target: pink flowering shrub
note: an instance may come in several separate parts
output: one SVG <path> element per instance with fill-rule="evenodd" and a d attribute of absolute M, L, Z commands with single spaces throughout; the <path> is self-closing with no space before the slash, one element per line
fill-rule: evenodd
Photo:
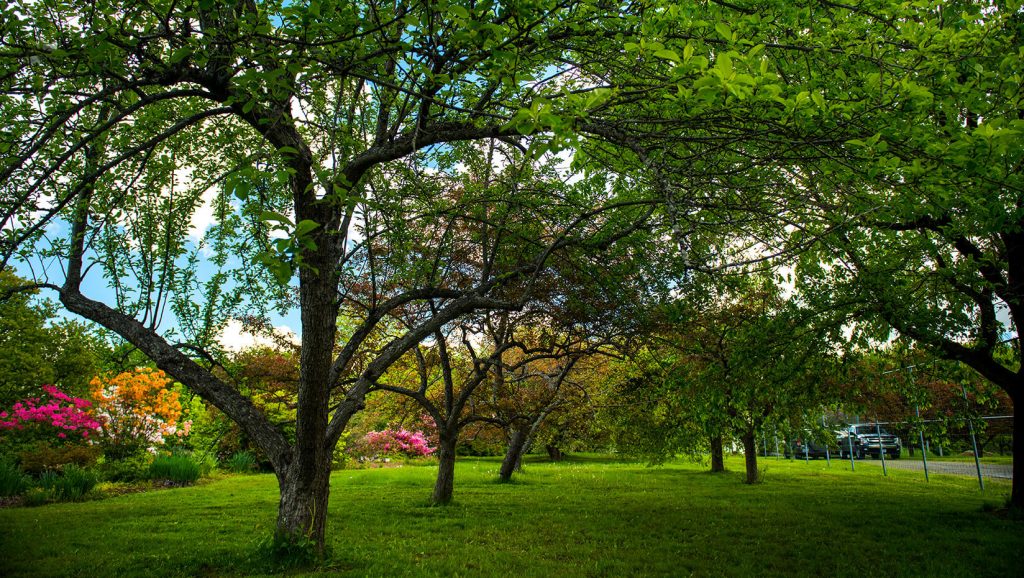
<path fill-rule="evenodd" d="M 374 458 L 391 456 L 424 457 L 432 455 L 435 450 L 430 445 L 425 435 L 421 432 L 417 431 L 386 429 L 382 431 L 372 431 L 367 433 L 360 442 L 356 444 L 355 451 L 365 457 Z"/>
<path fill-rule="evenodd" d="M 79 439 L 87 439 L 101 428 L 101 423 L 88 411 L 93 404 L 85 399 L 69 396 L 53 385 L 43 385 L 45 396 L 28 398 L 15 403 L 9 411 L 0 411 L 0 433 L 6 437 L 13 431 L 35 434 L 35 437 L 51 441 Z"/>

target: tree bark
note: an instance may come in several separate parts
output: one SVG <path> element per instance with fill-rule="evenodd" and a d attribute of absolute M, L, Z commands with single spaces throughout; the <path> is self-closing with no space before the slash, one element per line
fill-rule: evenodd
<path fill-rule="evenodd" d="M 1021 403 L 1024 399 L 1024 390 L 1018 387 L 1010 392 L 1009 388 L 1003 388 L 1008 390 L 1014 409 L 1012 448 L 1013 464 L 1010 509 L 1017 514 L 1024 517 L 1024 420 L 1016 416 L 1017 412 L 1021 407 Z"/>
<path fill-rule="evenodd" d="M 745 457 L 746 475 L 745 483 L 752 484 L 759 482 L 759 475 L 757 465 L 757 449 L 755 432 L 752 426 L 742 434 L 742 441 L 744 448 Z"/>
<path fill-rule="evenodd" d="M 454 470 L 456 457 L 455 452 L 457 441 L 457 436 L 449 434 L 441 433 L 437 454 L 439 460 L 437 477 L 431 500 L 434 505 L 444 505 L 450 503 L 452 499 L 454 482 Z"/>
<path fill-rule="evenodd" d="M 512 476 L 515 471 L 520 469 L 522 455 L 526 445 L 527 438 L 527 434 L 523 429 L 517 428 L 513 432 L 504 458 L 499 473 L 499 477 L 501 481 L 506 482 L 510 481 Z"/>
<path fill-rule="evenodd" d="M 724 464 L 723 436 L 720 434 L 716 434 L 711 437 L 710 442 L 711 460 L 710 471 L 714 473 L 725 471 Z"/>
<path fill-rule="evenodd" d="M 564 458 L 564 454 L 557 446 L 553 445 L 546 445 L 545 448 L 548 454 L 549 458 L 553 461 L 560 461 Z"/>
<path fill-rule="evenodd" d="M 284 474 L 279 474 L 280 501 L 275 535 L 278 540 L 300 545 L 312 545 L 317 556 L 324 555 L 326 522 L 330 484 L 330 462 L 319 464 L 314 476 L 305 476 L 302 469 L 294 465 Z"/>

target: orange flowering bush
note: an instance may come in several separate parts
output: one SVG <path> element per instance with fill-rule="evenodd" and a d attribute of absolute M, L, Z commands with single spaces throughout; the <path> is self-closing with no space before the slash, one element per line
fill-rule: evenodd
<path fill-rule="evenodd" d="M 112 376 L 97 376 L 90 383 L 97 410 L 96 414 L 102 421 L 102 433 L 109 457 L 122 457 L 151 446 L 162 444 L 167 436 L 176 435 L 180 437 L 188 435 L 191 421 L 180 422 L 183 413 L 178 392 L 171 390 L 172 380 L 162 371 L 144 367 Z"/>

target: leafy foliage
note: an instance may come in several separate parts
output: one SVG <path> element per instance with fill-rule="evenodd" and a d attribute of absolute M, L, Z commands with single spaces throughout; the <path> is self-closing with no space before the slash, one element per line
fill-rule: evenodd
<path fill-rule="evenodd" d="M 68 465 L 59 473 L 52 471 L 44 472 L 39 478 L 39 487 L 49 492 L 57 501 L 78 501 L 84 498 L 96 485 L 98 481 L 97 475 L 90 470 L 73 465 Z"/>
<path fill-rule="evenodd" d="M 8 408 L 15 402 L 38 393 L 39 384 L 54 384 L 63 391 L 75 396 L 85 395 L 88 390 L 88 376 L 95 374 L 99 367 L 99 359 L 105 347 L 101 340 L 87 326 L 77 322 L 56 319 L 57 305 L 51 302 L 35 299 L 35 292 L 20 292 L 10 295 L 5 293 L 28 283 L 12 274 L 7 268 L 0 271 L 0 407 Z"/>
<path fill-rule="evenodd" d="M 167 482 L 179 486 L 193 485 L 201 477 L 201 469 L 200 464 L 193 460 L 191 456 L 183 454 L 172 454 L 170 455 L 160 455 L 155 457 L 149 468 L 149 477 L 154 480 Z"/>
<path fill-rule="evenodd" d="M 74 465 L 84 469 L 95 465 L 101 454 L 101 449 L 94 445 L 76 445 L 54 446 L 47 442 L 39 442 L 26 447 L 17 454 L 22 469 L 29 473 L 38 475 L 45 471 L 55 471 L 63 469 L 66 465 Z"/>
<path fill-rule="evenodd" d="M 233 454 L 224 462 L 224 466 L 230 471 L 234 473 L 252 473 L 257 467 L 257 462 L 255 457 L 252 453 L 245 451 L 241 451 Z"/>
<path fill-rule="evenodd" d="M 0 497 L 18 496 L 25 492 L 30 486 L 30 478 L 11 460 L 4 458 L 0 460 Z"/>

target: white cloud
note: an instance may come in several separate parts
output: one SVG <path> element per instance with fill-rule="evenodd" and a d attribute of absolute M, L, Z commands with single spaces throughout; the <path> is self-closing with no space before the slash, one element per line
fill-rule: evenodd
<path fill-rule="evenodd" d="M 201 203 L 191 214 L 188 234 L 195 242 L 199 242 L 203 237 L 206 231 L 214 223 L 214 202 L 217 192 L 215 188 L 209 188 L 201 195 Z"/>
<path fill-rule="evenodd" d="M 259 335 L 251 333 L 245 329 L 242 323 L 236 319 L 231 319 L 222 331 L 218 340 L 222 347 L 229 351 L 236 352 L 257 346 L 272 347 L 276 345 L 275 340 L 266 335 Z M 299 344 L 300 341 L 295 331 L 286 325 L 274 327 L 274 334 L 290 343 Z"/>

